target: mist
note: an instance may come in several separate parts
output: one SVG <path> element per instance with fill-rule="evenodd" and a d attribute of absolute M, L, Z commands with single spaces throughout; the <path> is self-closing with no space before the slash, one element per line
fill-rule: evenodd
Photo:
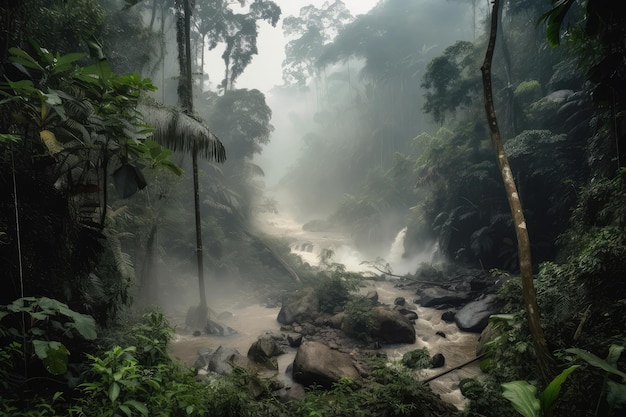
<path fill-rule="evenodd" d="M 235 196 L 239 208 L 255 216 L 268 209 L 313 230 L 325 229 L 343 233 L 354 242 L 351 255 L 361 261 L 389 257 L 390 248 L 411 221 L 410 208 L 419 202 L 419 194 L 411 183 L 389 195 L 389 178 L 396 163 L 396 153 L 409 154 L 413 138 L 424 132 L 431 132 L 439 128 L 422 110 L 424 103 L 421 81 L 429 61 L 457 41 L 473 39 L 474 33 L 474 17 L 469 3 L 459 2 L 389 0 L 379 2 L 345 1 L 345 7 L 320 1 L 310 2 L 277 1 L 282 13 L 275 28 L 265 21 L 258 21 L 258 52 L 233 87 L 250 93 L 261 90 L 271 115 L 268 137 L 244 139 L 253 145 L 251 153 L 238 155 L 237 147 L 230 139 L 233 128 L 222 123 L 224 116 L 215 115 L 214 104 L 219 99 L 224 63 L 221 57 L 222 47 L 198 51 L 197 64 L 202 64 L 203 72 L 196 75 L 194 96 L 197 109 L 226 145 L 228 160 L 217 170 L 205 164 L 205 171 L 219 176 L 226 185 L 241 195 L 249 196 L 249 202 Z M 178 69 L 174 58 L 176 48 L 173 21 L 164 21 L 166 52 L 159 64 L 154 66 L 152 79 L 160 87 L 154 96 L 166 104 L 175 105 Z M 287 56 L 289 43 L 307 48 L 305 32 L 285 34 L 283 24 L 290 19 L 300 19 L 301 25 L 322 24 L 319 29 L 324 40 L 304 56 Z M 433 243 L 430 238 L 408 231 L 413 243 L 406 245 L 412 253 L 404 254 L 412 259 L 432 252 Z M 240 174 L 256 165 L 262 174 L 240 181 Z M 291 71 L 301 74 L 300 82 L 294 82 L 287 74 Z M 216 201 L 206 208 L 217 207 L 225 202 Z M 146 12 L 145 21 L 150 22 L 150 15 Z M 407 262 L 401 256 L 396 262 Z M 375 212 L 364 206 L 376 207 Z M 414 261 L 408 269 L 417 267 Z"/>
<path fill-rule="evenodd" d="M 278 208 L 283 214 L 292 216 L 302 223 L 334 216 L 332 227 L 350 231 L 355 229 L 336 213 L 347 199 L 359 199 L 361 194 L 373 191 L 363 189 L 368 178 L 381 177 L 393 167 L 395 153 L 408 153 L 412 139 L 423 132 L 432 132 L 439 127 L 421 110 L 424 104 L 421 78 L 429 61 L 455 42 L 472 39 L 475 33 L 471 5 L 461 2 L 446 2 L 427 0 L 417 2 L 397 0 L 381 2 L 365 13 L 355 17 L 319 52 L 320 63 L 310 72 L 305 84 L 275 86 L 265 94 L 272 111 L 273 132 L 270 143 L 253 160 L 264 170 L 265 194 L 278 201 Z M 378 226 L 367 231 L 368 237 L 352 233 L 361 250 L 369 256 L 383 256 L 407 222 L 407 209 L 420 200 L 412 186 L 402 191 L 410 197 L 400 204 L 391 202 L 383 215 L 371 221 Z M 408 68 L 399 68 L 396 61 L 405 62 Z"/>

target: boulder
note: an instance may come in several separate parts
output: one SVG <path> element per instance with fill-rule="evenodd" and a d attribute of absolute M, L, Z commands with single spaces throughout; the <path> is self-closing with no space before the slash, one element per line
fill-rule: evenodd
<path fill-rule="evenodd" d="M 426 288 L 419 291 L 420 298 L 417 302 L 424 307 L 435 307 L 444 305 L 447 306 L 459 306 L 464 304 L 471 300 L 471 296 L 467 293 L 463 292 L 455 292 L 436 287 L 432 287 L 430 288 Z"/>
<path fill-rule="evenodd" d="M 247 354 L 248 358 L 255 362 L 263 365 L 271 369 L 277 369 L 277 362 L 270 360 L 274 357 L 283 354 L 284 352 L 280 347 L 274 338 L 268 335 L 265 335 L 258 338 L 250 347 Z"/>
<path fill-rule="evenodd" d="M 250 365 L 249 361 L 234 348 L 224 348 L 223 346 L 219 346 L 209 359 L 208 370 L 223 375 L 230 375 L 235 367 L 242 367 L 246 368 Z"/>
<path fill-rule="evenodd" d="M 290 334 L 287 336 L 287 340 L 290 347 L 296 348 L 300 346 L 304 337 L 300 334 Z"/>
<path fill-rule="evenodd" d="M 237 333 L 237 331 L 226 325 L 210 319 L 208 319 L 204 328 L 206 334 L 222 336 L 229 336 Z"/>
<path fill-rule="evenodd" d="M 292 376 L 295 381 L 305 386 L 310 386 L 316 384 L 327 388 L 331 388 L 332 384 L 337 382 L 342 378 L 348 378 L 352 380 L 360 380 L 361 377 L 350 355 L 333 350 L 327 346 L 319 342 L 311 341 L 305 341 L 300 345 L 293 363 L 292 372 Z"/>
<path fill-rule="evenodd" d="M 204 348 L 203 349 L 199 349 L 198 353 L 198 357 L 194 363 L 193 368 L 198 371 L 198 370 L 202 370 L 207 371 L 210 359 L 214 352 L 211 348 Z"/>
<path fill-rule="evenodd" d="M 306 393 L 304 387 L 300 384 L 295 383 L 293 385 L 283 388 L 278 392 L 279 398 L 281 402 L 298 401 L 304 401 L 306 397 Z"/>
<path fill-rule="evenodd" d="M 439 368 L 444 366 L 445 364 L 445 358 L 443 354 L 439 353 L 436 353 L 430 360 L 430 364 L 431 368 Z"/>
<path fill-rule="evenodd" d="M 365 297 L 367 299 L 374 304 L 378 302 L 379 296 L 377 291 L 373 290 L 372 290 L 368 292 Z"/>
<path fill-rule="evenodd" d="M 454 318 L 456 313 L 452 311 L 447 311 L 442 314 L 441 318 L 444 322 L 449 323 L 450 323 L 454 322 Z"/>
<path fill-rule="evenodd" d="M 290 294 L 283 298 L 282 306 L 277 318 L 277 321 L 282 324 L 291 324 L 295 322 L 301 323 L 314 320 L 319 314 L 319 299 L 314 289 L 315 288 L 308 287 Z"/>
<path fill-rule="evenodd" d="M 393 309 L 398 312 L 400 313 L 407 318 L 412 321 L 418 320 L 418 316 L 416 312 L 407 308 L 403 306 L 396 305 Z"/>
<path fill-rule="evenodd" d="M 495 294 L 489 294 L 480 297 L 476 300 L 469 303 L 460 309 L 455 315 L 455 323 L 460 330 L 480 333 L 487 326 L 489 317 L 490 315 L 498 313 L 500 308 Z"/>
<path fill-rule="evenodd" d="M 328 321 L 329 325 L 333 328 L 337 329 L 341 329 L 342 325 L 343 322 L 346 316 L 346 312 L 341 312 L 332 316 Z"/>
<path fill-rule="evenodd" d="M 399 312 L 383 307 L 374 307 L 371 311 L 372 325 L 371 336 L 387 343 L 414 343 L 416 340 L 416 332 L 413 323 L 406 317 Z"/>

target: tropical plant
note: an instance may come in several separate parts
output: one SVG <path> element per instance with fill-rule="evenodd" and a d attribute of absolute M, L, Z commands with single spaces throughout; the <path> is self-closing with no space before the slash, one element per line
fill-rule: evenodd
<path fill-rule="evenodd" d="M 81 302 L 77 300 L 89 298 L 88 291 L 97 290 L 98 280 L 90 276 L 106 241 L 103 231 L 110 202 L 109 187 L 109 174 L 122 197 L 127 197 L 146 185 L 141 166 L 166 167 L 180 174 L 180 169 L 168 159 L 170 152 L 148 139 L 152 131 L 136 108 L 143 93 L 154 89 L 152 83 L 135 73 L 122 76 L 115 75 L 96 44 L 92 48 L 101 55 L 95 64 L 86 66 L 82 65 L 89 58 L 84 54 L 76 53 L 65 55 L 55 54 L 34 43 L 32 47 L 33 55 L 19 48 L 10 48 L 14 79 L 0 85 L 0 106 L 5 110 L 2 125 L 18 141 L 2 142 L 2 164 L 21 177 L 3 205 L 21 202 L 31 208 L 22 213 L 25 227 L 19 228 L 20 218 L 16 217 L 15 227 L 9 230 L 13 245 L 3 248 L 5 255 L 16 259 L 20 252 L 38 254 L 24 263 L 21 271 L 12 271 L 9 275 L 24 282 L 25 293 L 14 294 L 12 298 L 25 295 L 46 293 L 64 301 L 72 298 L 73 308 L 90 306 L 100 321 L 101 315 L 96 310 L 106 310 L 112 305 L 103 301 Z M 57 221 L 31 225 L 29 219 L 39 217 L 35 214 L 42 210 L 50 212 Z M 43 288 L 47 284 L 40 275 L 51 268 L 55 270 L 53 290 Z M 43 209 L 27 202 L 38 198 L 51 203 Z M 127 288 L 122 288 L 119 301 L 127 298 Z M 56 230 L 47 236 L 39 236 L 46 228 Z M 24 162 L 16 166 L 15 158 Z M 79 279 L 67 280 L 68 276 Z"/>
<path fill-rule="evenodd" d="M 401 363 L 408 368 L 413 369 L 425 369 L 430 367 L 430 363 L 431 357 L 428 348 L 424 347 L 425 348 L 417 349 L 413 350 L 406 353 L 402 356 Z"/>
<path fill-rule="evenodd" d="M 38 374 L 33 358 L 38 358 L 47 372 L 55 377 L 66 375 L 70 361 L 70 349 L 81 344 L 74 339 L 91 340 L 96 339 L 96 325 L 94 319 L 90 316 L 78 313 L 70 309 L 66 304 L 50 298 L 22 297 L 7 305 L 0 306 L 0 339 L 6 347 L 0 350 L 0 373 L 8 377 L 2 385 L 2 390 L 8 393 L 8 397 L 13 397 L 15 393 L 11 384 L 17 380 L 13 377 L 18 372 L 23 371 L 17 381 L 28 383 L 44 376 Z"/>
<path fill-rule="evenodd" d="M 558 398 L 562 385 L 565 381 L 571 372 L 577 369 L 580 365 L 572 365 L 564 370 L 552 380 L 542 392 L 537 396 L 537 387 L 525 381 L 514 381 L 502 384 L 503 390 L 503 397 L 510 401 L 516 410 L 525 417 L 552 417 L 554 411 L 555 403 Z"/>
<path fill-rule="evenodd" d="M 124 414 L 128 416 L 138 415 L 149 416 L 149 411 L 145 404 L 134 399 L 141 396 L 148 386 L 158 385 L 157 381 L 150 378 L 145 378 L 137 361 L 133 355 L 136 350 L 134 346 L 124 348 L 117 346 L 105 353 L 103 358 L 87 355 L 92 362 L 90 369 L 90 382 L 83 382 L 80 387 L 90 398 L 90 406 L 94 407 L 93 411 L 102 416 L 120 416 Z M 87 415 L 83 411 L 80 415 Z"/>
<path fill-rule="evenodd" d="M 190 0 L 176 0 L 174 7 L 176 18 L 176 25 L 179 73 L 178 97 L 182 112 L 174 111 L 175 112 L 162 111 L 161 115 L 165 114 L 168 118 L 159 120 L 159 129 L 155 138 L 158 141 L 172 143 L 174 148 L 181 148 L 191 152 L 192 160 L 192 169 L 194 196 L 194 204 L 196 239 L 196 255 L 198 271 L 199 299 L 200 305 L 197 317 L 193 319 L 200 327 L 204 325 L 208 311 L 206 297 L 204 274 L 204 267 L 198 173 L 198 154 L 222 163 L 226 158 L 225 149 L 217 137 L 205 126 L 201 123 L 201 119 L 195 114 L 193 104 L 193 86 L 191 36 L 192 6 Z M 190 132 L 191 136 L 174 136 L 174 133 L 180 133 L 181 129 Z M 127 7 L 131 7 L 139 2 L 137 0 L 127 0 Z M 188 123 L 194 119 L 199 123 Z M 178 122 L 182 117 L 182 123 Z"/>
<path fill-rule="evenodd" d="M 320 309 L 325 312 L 331 313 L 342 308 L 350 299 L 353 294 L 359 287 L 362 281 L 361 275 L 354 272 L 348 271 L 345 265 L 333 261 L 334 252 L 329 250 L 324 250 L 320 256 L 320 264 L 323 270 L 317 273 L 315 290 L 320 302 Z"/>
<path fill-rule="evenodd" d="M 601 406 L 602 398 L 605 394 L 608 407 L 609 413 L 613 413 L 616 409 L 623 409 L 626 404 L 626 373 L 618 369 L 617 363 L 621 354 L 624 349 L 624 345 L 612 344 L 609 349 L 606 359 L 601 359 L 592 353 L 582 349 L 576 348 L 569 348 L 564 351 L 575 355 L 590 365 L 605 371 L 600 396 L 596 408 L 596 417 Z M 616 376 L 622 379 L 618 382 L 608 378 L 611 376 Z"/>
<path fill-rule="evenodd" d="M 511 415 L 515 412 L 510 403 L 502 397 L 502 387 L 490 380 L 480 381 L 474 378 L 464 378 L 459 383 L 459 388 L 463 396 L 469 400 L 469 405 L 459 414 L 463 417 L 499 417 L 505 415 Z"/>

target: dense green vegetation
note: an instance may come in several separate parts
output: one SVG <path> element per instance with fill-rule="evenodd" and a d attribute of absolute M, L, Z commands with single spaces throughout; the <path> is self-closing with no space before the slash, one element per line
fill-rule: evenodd
<path fill-rule="evenodd" d="M 480 67 L 487 41 L 487 19 L 476 18 L 472 34 L 454 31 L 469 26 L 466 15 L 488 13 L 475 1 L 383 0 L 365 16 L 351 17 L 341 2 L 303 8 L 299 16 L 285 18 L 284 31 L 292 37 L 286 48 L 285 84 L 276 94 L 295 99 L 315 91 L 318 107 L 305 142 L 305 151 L 280 184 L 312 214 L 327 211 L 323 225 L 347 231 L 366 253 L 379 254 L 406 225 L 406 254 L 419 253 L 436 242 L 440 262 L 514 276 L 498 293 L 506 308 L 491 320 L 492 338 L 485 346 L 484 380 L 464 380 L 460 388 L 471 404 L 462 413 L 445 406 L 401 364 L 374 363 L 366 385 L 343 380 L 329 391 L 312 388 L 305 401 L 282 403 L 274 395 L 276 381 L 240 369 L 230 378 L 202 377 L 170 357 L 166 349 L 174 330 L 157 304 L 167 300 L 183 304 L 198 293 L 192 272 L 197 252 L 190 154 L 198 152 L 206 284 L 261 297 L 295 287 L 293 267 L 306 284 L 315 279 L 323 310 L 351 310 L 366 329 L 363 301 L 352 296 L 356 278 L 338 264 L 319 274 L 290 257 L 287 244 L 258 236 L 250 225 L 257 212 L 279 209 L 264 193 L 261 168 L 252 161 L 272 139 L 272 111 L 259 90 L 236 88 L 237 81 L 257 52 L 258 21 L 276 25 L 282 12 L 273 1 L 255 0 L 239 11 L 227 1 L 195 2 L 191 16 L 185 12 L 186 0 L 1 0 L 0 7 L 0 259 L 3 267 L 0 297 L 0 416 L 110 416 L 157 415 L 266 416 L 513 415 L 611 416 L 623 412 L 626 402 L 626 283 L 626 136 L 624 129 L 626 86 L 626 13 L 618 2 L 566 0 L 503 1 L 493 74 L 496 109 L 528 226 L 542 326 L 554 361 L 554 385 L 541 382 L 524 310 L 515 234 L 484 117 Z M 205 76 L 192 80 L 192 92 L 179 80 L 204 73 L 203 46 L 223 49 L 223 76 L 215 91 L 208 89 Z M 171 46 L 166 31 L 184 24 L 190 16 L 195 57 L 185 56 L 183 35 Z M 182 112 L 174 105 L 180 97 L 194 100 L 193 112 Z M 436 36 L 429 20 L 442 17 Z"/>

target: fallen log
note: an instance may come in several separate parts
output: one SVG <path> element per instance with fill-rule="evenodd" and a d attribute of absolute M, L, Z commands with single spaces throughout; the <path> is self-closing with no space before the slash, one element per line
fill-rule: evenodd
<path fill-rule="evenodd" d="M 487 355 L 484 353 L 482 354 L 477 356 L 471 359 L 470 360 L 458 365 L 445 371 L 430 377 L 426 378 L 427 379 L 420 381 L 426 383 L 427 383 L 439 378 L 445 375 L 454 371 L 462 368 L 476 361 L 477 360 L 482 359 L 482 358 Z"/>

